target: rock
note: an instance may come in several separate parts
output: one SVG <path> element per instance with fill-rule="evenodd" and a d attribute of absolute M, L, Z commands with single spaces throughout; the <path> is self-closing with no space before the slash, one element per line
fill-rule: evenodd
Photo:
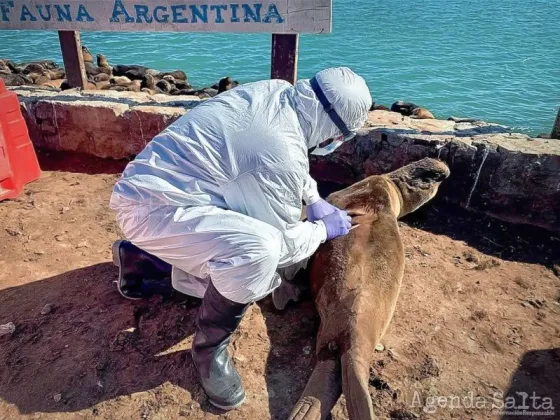
<path fill-rule="evenodd" d="M 380 352 L 384 351 L 385 349 L 384 345 L 380 343 L 378 343 L 375 347 L 375 351 Z"/>
<path fill-rule="evenodd" d="M 20 86 L 33 84 L 33 80 L 26 76 L 27 75 L 19 74 L 0 74 L 0 77 L 4 79 L 6 86 Z"/>
<path fill-rule="evenodd" d="M 16 329 L 16 327 L 14 323 L 12 322 L 11 322 L 1 325 L 0 326 L 0 337 L 4 336 L 5 335 L 10 335 L 14 333 Z"/>
<path fill-rule="evenodd" d="M 309 355 L 311 353 L 312 347 L 310 345 L 303 347 L 303 352 L 305 355 Z"/>
<path fill-rule="evenodd" d="M 53 398 L 55 402 L 60 402 L 62 398 L 62 394 L 60 393 L 58 393 L 54 395 Z"/>
<path fill-rule="evenodd" d="M 49 304 L 46 304 L 41 310 L 41 315 L 46 315 L 51 313 L 53 309 L 53 305 Z"/>
<path fill-rule="evenodd" d="M 233 357 L 234 360 L 239 363 L 243 363 L 247 360 L 246 359 L 243 355 L 239 354 L 235 354 Z"/>

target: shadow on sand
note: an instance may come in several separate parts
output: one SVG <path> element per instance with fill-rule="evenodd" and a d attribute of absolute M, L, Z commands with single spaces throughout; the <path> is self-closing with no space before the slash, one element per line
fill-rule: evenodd
<path fill-rule="evenodd" d="M 0 291 L 0 321 L 5 322 L 12 321 L 18 326 L 13 336 L 0 337 L 0 399 L 17 406 L 21 414 L 71 412 L 91 408 L 95 414 L 95 405 L 104 401 L 153 389 L 168 382 L 187 390 L 204 411 L 216 414 L 223 413 L 206 402 L 206 397 L 199 384 L 189 350 L 166 351 L 192 335 L 199 301 L 186 299 L 182 295 L 166 299 L 157 297 L 141 301 L 125 301 L 117 292 L 112 282 L 117 276 L 116 268 L 110 264 L 104 263 L 71 271 L 36 282 Z M 285 418 L 301 392 L 312 367 L 313 342 L 311 337 L 315 335 L 314 310 L 312 302 L 306 301 L 299 307 L 280 313 L 274 309 L 270 299 L 266 299 L 258 303 L 264 316 L 272 346 L 266 369 L 266 379 L 270 400 L 270 414 L 273 419 Z M 50 314 L 40 315 L 46 303 L 54 306 Z M 61 401 L 55 401 L 56 394 L 61 394 Z"/>
<path fill-rule="evenodd" d="M 505 396 L 504 413 L 500 419 L 507 420 L 534 418 L 559 418 L 560 414 L 560 347 L 551 349 L 533 350 L 524 354 L 517 369 L 513 374 L 509 388 Z"/>

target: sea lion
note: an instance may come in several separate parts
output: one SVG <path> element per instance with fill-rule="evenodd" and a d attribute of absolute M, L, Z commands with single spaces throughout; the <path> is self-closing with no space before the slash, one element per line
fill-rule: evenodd
<path fill-rule="evenodd" d="M 52 80 L 49 82 L 44 84 L 43 86 L 46 87 L 57 89 L 61 89 L 62 84 L 66 82 L 66 79 L 58 79 L 56 80 Z"/>
<path fill-rule="evenodd" d="M 43 85 L 51 82 L 51 80 L 48 76 L 44 75 L 41 75 L 34 79 L 34 83 L 37 85 Z"/>
<path fill-rule="evenodd" d="M 396 112 L 401 114 L 402 115 L 406 116 L 410 116 L 414 110 L 414 109 L 419 108 L 419 106 L 413 103 L 401 101 L 396 101 L 396 102 L 392 104 L 390 109 L 392 112 Z"/>
<path fill-rule="evenodd" d="M 6 64 L 8 67 L 12 72 L 13 73 L 18 74 L 22 72 L 24 70 L 20 67 L 19 67 L 12 61 L 7 60 L 6 63 Z"/>
<path fill-rule="evenodd" d="M 173 88 L 172 84 L 168 81 L 164 79 L 161 79 L 163 80 L 159 80 L 156 84 L 156 87 L 162 91 L 162 92 L 167 93 L 171 92 L 172 88 Z"/>
<path fill-rule="evenodd" d="M 42 65 L 43 64 L 32 62 L 34 63 L 29 63 L 24 66 L 23 73 L 28 75 L 33 74 L 41 74 L 45 73 L 47 69 Z"/>
<path fill-rule="evenodd" d="M 181 96 L 196 96 L 195 91 L 196 90 L 190 89 L 176 89 L 176 91 L 171 92 L 172 95 Z"/>
<path fill-rule="evenodd" d="M 172 84 L 174 84 L 176 83 L 176 79 L 171 75 L 166 75 L 162 77 L 162 80 L 165 80 Z"/>
<path fill-rule="evenodd" d="M 94 82 L 98 83 L 99 82 L 109 82 L 109 81 L 111 78 L 111 76 L 105 73 L 101 73 L 99 74 L 94 76 L 93 78 Z"/>
<path fill-rule="evenodd" d="M 141 90 L 141 83 L 143 83 L 139 80 L 134 80 L 126 87 L 130 88 L 128 89 L 135 92 L 140 92 Z"/>
<path fill-rule="evenodd" d="M 63 79 L 66 77 L 65 70 L 63 69 L 55 69 L 53 70 L 48 70 L 48 75 L 51 80 L 56 80 Z"/>
<path fill-rule="evenodd" d="M 152 94 L 156 92 L 156 87 L 157 79 L 152 75 L 148 74 L 142 79 L 141 86 L 141 90 L 144 89 L 148 89 Z"/>
<path fill-rule="evenodd" d="M 179 90 L 192 90 L 192 85 L 189 83 L 185 81 L 175 80 L 175 87 Z"/>
<path fill-rule="evenodd" d="M 90 52 L 88 48 L 86 46 L 82 46 L 82 53 L 83 61 L 86 63 L 92 63 L 93 65 L 94 60 L 93 56 Z"/>
<path fill-rule="evenodd" d="M 372 107 L 371 111 L 382 110 L 386 111 L 390 111 L 390 110 L 387 106 L 379 104 L 380 105 L 376 105 L 372 106 Z"/>
<path fill-rule="evenodd" d="M 117 65 L 112 68 L 112 74 L 115 76 L 125 76 L 132 80 L 137 79 L 141 80 L 147 73 L 150 69 L 146 67 L 142 66 L 134 65 Z"/>
<path fill-rule="evenodd" d="M 80 88 L 78 88 L 71 86 L 67 80 L 63 80 L 61 84 L 60 83 L 60 88 L 62 91 L 74 89 L 79 90 L 83 90 Z M 96 90 L 98 89 L 96 84 L 88 80 L 86 84 L 85 90 Z"/>
<path fill-rule="evenodd" d="M 435 118 L 432 113 L 428 110 L 424 108 L 418 107 L 419 108 L 415 108 L 412 112 L 411 118 L 420 119 L 435 119 Z"/>
<path fill-rule="evenodd" d="M 356 226 L 348 235 L 326 243 L 319 248 L 310 265 L 310 285 L 321 321 L 316 344 L 317 364 L 301 397 L 288 419 L 310 420 L 323 419 L 327 417 L 343 391 L 346 398 L 348 413 L 351 420 L 365 420 L 374 418 L 371 399 L 368 390 L 370 360 L 376 345 L 386 330 L 393 315 L 403 276 L 405 260 L 404 251 L 400 237 L 397 219 L 415 210 L 434 197 L 441 182 L 449 176 L 449 169 L 442 161 L 426 158 L 388 174 L 369 177 L 343 190 L 330 195 L 327 201 L 353 215 L 352 223 Z"/>
<path fill-rule="evenodd" d="M 106 74 L 111 74 L 112 72 L 112 68 L 109 64 L 107 58 L 102 54 L 97 54 L 97 65 L 99 68 L 103 68 L 108 70 L 110 72 Z"/>
<path fill-rule="evenodd" d="M 171 75 L 174 79 L 179 80 L 185 81 L 187 80 L 187 76 L 185 72 L 180 70 L 175 70 L 177 71 L 167 72 L 161 73 L 160 76 L 162 78 L 169 75 L 170 77 Z"/>
<path fill-rule="evenodd" d="M 218 84 L 217 93 L 219 94 L 226 91 L 231 89 L 234 87 L 233 84 L 234 83 L 231 77 L 225 77 L 220 80 Z"/>
<path fill-rule="evenodd" d="M 114 85 L 120 85 L 125 86 L 129 85 L 132 81 L 132 80 L 125 76 L 117 76 L 119 77 L 114 77 L 110 78 L 110 83 Z"/>

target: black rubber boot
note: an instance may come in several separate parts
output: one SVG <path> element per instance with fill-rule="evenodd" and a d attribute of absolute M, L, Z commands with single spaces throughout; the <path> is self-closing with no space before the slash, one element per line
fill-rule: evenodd
<path fill-rule="evenodd" d="M 137 247 L 128 241 L 123 241 L 119 240 L 114 243 L 112 249 L 114 263 L 119 269 L 119 278 L 117 282 L 117 287 L 121 295 L 126 298 L 136 300 L 149 297 L 155 294 L 170 295 L 173 290 L 171 280 L 171 276 L 172 266 L 169 264 Z"/>
<path fill-rule="evenodd" d="M 239 325 L 249 304 L 240 304 L 229 300 L 221 295 L 210 281 L 197 316 L 195 334 L 192 347 L 192 357 L 199 374 L 203 388 L 208 396 L 210 403 L 219 408 L 229 410 L 239 407 L 245 401 L 245 391 L 238 373 L 233 365 L 227 349 L 232 334 Z"/>

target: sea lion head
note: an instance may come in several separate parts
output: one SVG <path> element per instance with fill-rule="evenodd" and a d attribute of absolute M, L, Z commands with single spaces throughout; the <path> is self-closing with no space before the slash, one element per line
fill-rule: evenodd
<path fill-rule="evenodd" d="M 435 196 L 442 181 L 446 179 L 451 174 L 446 164 L 439 160 L 430 158 L 425 158 L 421 160 L 405 166 L 397 170 L 385 175 L 396 187 L 400 200 L 400 210 L 397 217 L 401 217 L 414 211 L 430 200 Z"/>
<path fill-rule="evenodd" d="M 146 88 L 152 90 L 156 89 L 156 82 L 157 82 L 156 78 L 152 75 L 147 73 L 142 80 L 141 87 L 142 88 Z"/>
<path fill-rule="evenodd" d="M 352 217 L 374 217 L 379 211 L 390 211 L 397 219 L 414 211 L 434 197 L 438 190 L 440 183 L 450 175 L 449 168 L 442 162 L 436 159 L 426 158 L 384 175 L 376 175 L 368 177 L 343 190 L 334 193 L 329 196 L 328 201 L 337 207 L 345 209 Z"/>
<path fill-rule="evenodd" d="M 107 58 L 102 54 L 97 54 L 97 63 L 98 67 L 109 67 L 109 64 Z"/>
<path fill-rule="evenodd" d="M 84 62 L 89 63 L 93 63 L 94 60 L 92 55 L 89 50 L 86 46 L 82 46 L 82 54 Z"/>

